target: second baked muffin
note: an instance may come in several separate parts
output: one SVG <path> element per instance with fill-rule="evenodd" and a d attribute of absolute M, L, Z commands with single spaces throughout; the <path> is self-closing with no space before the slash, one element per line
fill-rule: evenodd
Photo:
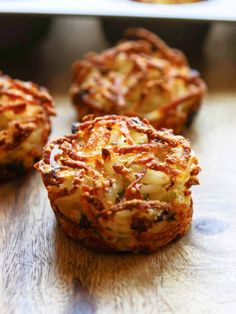
<path fill-rule="evenodd" d="M 133 29 L 128 31 L 128 35 L 139 39 L 121 43 L 114 47 L 105 51 L 100 54 L 90 53 L 82 60 L 75 63 L 73 83 L 71 89 L 72 100 L 78 112 L 78 119 L 80 120 L 86 115 L 92 113 L 98 116 L 112 113 L 147 118 L 156 129 L 162 127 L 171 128 L 177 133 L 181 132 L 185 126 L 190 125 L 201 103 L 205 89 L 205 85 L 196 71 L 191 70 L 183 54 L 169 47 L 159 38 L 154 34 L 144 29 Z"/>

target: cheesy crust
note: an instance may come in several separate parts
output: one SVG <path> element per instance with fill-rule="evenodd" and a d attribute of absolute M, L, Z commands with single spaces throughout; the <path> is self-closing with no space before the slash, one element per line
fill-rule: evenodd
<path fill-rule="evenodd" d="M 172 131 L 165 129 L 156 131 L 147 120 L 141 120 L 136 117 L 130 117 L 110 115 L 102 117 L 94 118 L 89 115 L 83 123 L 74 124 L 72 129 L 74 134 L 58 138 L 47 145 L 44 149 L 42 160 L 35 165 L 36 169 L 41 173 L 53 209 L 60 225 L 66 233 L 86 246 L 101 251 L 130 251 L 135 252 L 152 251 L 176 238 L 181 236 L 188 230 L 192 217 L 192 201 L 190 187 L 198 182 L 197 175 L 200 170 L 197 159 L 191 149 L 188 141 L 181 136 L 174 135 Z"/>
<path fill-rule="evenodd" d="M 0 73 L 0 181 L 9 179 L 23 173 L 27 170 L 33 167 L 34 163 L 41 157 L 42 150 L 48 139 L 51 127 L 49 117 L 55 113 L 51 97 L 46 90 L 30 82 L 23 82 L 18 80 L 14 80 Z"/>
<path fill-rule="evenodd" d="M 185 126 L 189 126 L 200 106 L 206 88 L 204 83 L 199 77 L 198 73 L 190 69 L 184 55 L 179 51 L 170 48 L 159 38 L 154 34 L 144 29 L 128 29 L 127 35 L 138 39 L 131 41 L 125 41 L 110 49 L 106 50 L 100 54 L 92 53 L 87 54 L 84 59 L 76 62 L 73 68 L 73 82 L 70 90 L 72 99 L 78 113 L 78 119 L 81 120 L 86 114 L 93 114 L 97 116 L 109 114 L 116 114 L 132 116 L 137 116 L 148 119 L 157 130 L 161 127 L 172 128 L 175 133 L 180 133 Z"/>

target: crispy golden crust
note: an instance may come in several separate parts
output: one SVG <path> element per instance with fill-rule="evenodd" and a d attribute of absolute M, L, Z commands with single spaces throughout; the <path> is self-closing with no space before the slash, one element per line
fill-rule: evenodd
<path fill-rule="evenodd" d="M 40 158 L 43 147 L 46 143 L 50 132 L 50 123 L 49 116 L 55 114 L 51 97 L 45 89 L 39 87 L 33 83 L 14 80 L 0 73 L 0 180 L 6 180 L 23 173 L 28 169 L 33 167 L 33 164 Z"/>
<path fill-rule="evenodd" d="M 134 1 L 146 3 L 150 3 L 163 4 L 181 4 L 192 3 L 201 1 L 203 0 L 132 0 Z"/>
<path fill-rule="evenodd" d="M 44 150 L 43 159 L 34 166 L 41 172 L 44 183 L 48 191 L 50 201 L 58 221 L 63 230 L 71 237 L 89 247 L 102 251 L 131 251 L 135 252 L 148 251 L 154 251 L 159 247 L 182 235 L 187 231 L 192 218 L 192 202 L 190 188 L 193 184 L 198 184 L 197 175 L 200 169 L 196 158 L 191 150 L 189 142 L 181 136 L 176 136 L 169 130 L 164 129 L 157 131 L 146 121 L 142 121 L 136 117 L 128 117 L 111 115 L 97 118 L 87 117 L 85 122 L 72 125 L 74 134 L 59 138 L 48 144 Z"/>
<path fill-rule="evenodd" d="M 86 247 L 101 252 L 105 252 L 110 253 L 120 251 L 127 252 L 131 251 L 134 253 L 147 253 L 155 251 L 160 247 L 163 246 L 176 239 L 178 239 L 184 235 L 188 230 L 192 220 L 192 203 L 191 205 L 182 209 L 181 222 L 177 223 L 174 225 L 172 224 L 171 228 L 164 231 L 148 237 L 141 233 L 137 237 L 137 241 L 133 246 L 124 248 L 120 250 L 116 247 L 116 243 L 108 245 L 104 239 L 98 236 L 90 229 L 85 227 L 81 228 L 81 224 L 75 222 L 64 215 L 58 211 L 54 211 L 57 221 L 61 228 L 68 236 L 77 241 Z"/>
<path fill-rule="evenodd" d="M 126 41 L 100 54 L 90 53 L 82 60 L 75 63 L 73 70 L 74 75 L 71 90 L 72 100 L 77 110 L 79 121 L 84 116 L 91 113 L 97 116 L 108 114 L 117 114 L 147 118 L 157 130 L 161 127 L 172 128 L 176 134 L 181 132 L 185 126 L 189 126 L 192 120 L 199 108 L 205 91 L 205 84 L 199 77 L 198 73 L 190 69 L 184 55 L 180 52 L 170 48 L 159 38 L 155 34 L 143 29 L 131 29 L 127 31 L 127 37 L 134 37 L 139 39 L 132 41 Z"/>

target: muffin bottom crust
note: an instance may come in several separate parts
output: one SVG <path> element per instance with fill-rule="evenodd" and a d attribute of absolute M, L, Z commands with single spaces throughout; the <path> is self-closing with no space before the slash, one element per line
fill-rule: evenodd
<path fill-rule="evenodd" d="M 160 247 L 165 245 L 172 241 L 176 240 L 182 237 L 188 230 L 192 221 L 193 210 L 192 201 L 191 199 L 191 205 L 187 208 L 185 207 L 181 214 L 183 216 L 181 220 L 176 221 L 176 223 L 170 230 L 157 234 L 153 237 L 153 241 L 148 240 L 138 240 L 138 244 L 132 248 L 130 248 L 125 250 L 119 249 L 118 250 L 115 242 L 114 247 L 112 244 L 108 245 L 108 243 L 100 237 L 95 235 L 96 234 L 85 227 L 83 232 L 79 224 L 71 220 L 59 211 L 58 210 L 54 210 L 55 215 L 58 223 L 61 229 L 65 234 L 85 247 L 99 252 L 109 253 L 113 253 L 118 251 L 122 252 L 143 253 L 150 253 L 156 251 Z"/>

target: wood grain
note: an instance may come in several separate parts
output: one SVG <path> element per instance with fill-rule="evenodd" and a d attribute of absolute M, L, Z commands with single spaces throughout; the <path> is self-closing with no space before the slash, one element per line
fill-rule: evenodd
<path fill-rule="evenodd" d="M 209 85 L 209 93 L 202 109 L 194 125 L 186 134 L 191 140 L 202 166 L 201 186 L 194 189 L 194 220 L 190 231 L 186 236 L 151 255 L 132 256 L 127 254 L 109 255 L 95 253 L 85 249 L 66 237 L 57 226 L 39 175 L 33 172 L 25 177 L 0 185 L 0 313 L 51 313 L 91 314 L 113 313 L 234 313 L 236 309 L 236 227 L 236 192 L 235 174 L 236 170 L 236 127 L 236 47 L 235 26 L 216 25 L 211 32 L 204 55 L 193 61 L 201 70 Z M 53 122 L 53 132 L 52 137 L 69 132 L 71 123 L 75 118 L 75 114 L 69 103 L 67 92 L 70 80 L 70 64 L 88 50 L 99 50 L 106 46 L 96 20 L 78 20 L 64 18 L 56 21 L 49 37 L 40 50 L 29 59 L 14 64 L 1 60 L 1 68 L 6 72 L 27 79 L 32 79 L 47 86 L 55 98 L 58 109 L 58 116 Z"/>

